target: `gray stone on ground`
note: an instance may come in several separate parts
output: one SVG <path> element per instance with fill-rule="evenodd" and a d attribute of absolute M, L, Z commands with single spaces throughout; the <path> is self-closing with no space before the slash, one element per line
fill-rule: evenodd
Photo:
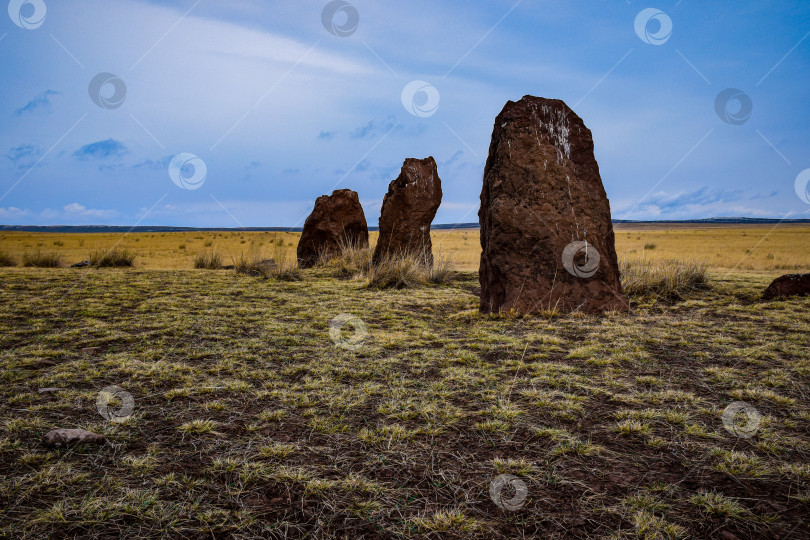
<path fill-rule="evenodd" d="M 89 444 L 98 445 L 102 444 L 106 441 L 105 436 L 81 429 L 66 429 L 54 429 L 45 434 L 43 441 L 46 446 L 55 447 L 70 446 L 80 444 Z"/>

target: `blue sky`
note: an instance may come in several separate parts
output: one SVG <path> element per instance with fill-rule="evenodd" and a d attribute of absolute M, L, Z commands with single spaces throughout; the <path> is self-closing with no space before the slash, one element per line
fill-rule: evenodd
<path fill-rule="evenodd" d="M 810 164 L 810 100 L 810 5 L 805 1 L 699 2 L 695 0 L 633 1 L 490 0 L 486 2 L 353 0 L 337 5 L 326 1 L 210 0 L 63 0 L 11 1 L 8 16 L 0 19 L 0 224 L 87 224 L 213 226 L 301 226 L 316 197 L 341 187 L 358 190 L 370 224 L 377 223 L 382 197 L 406 157 L 436 157 L 445 195 L 435 223 L 476 221 L 482 174 L 494 119 L 506 101 L 530 94 L 565 100 L 593 131 L 597 158 L 615 219 L 676 219 L 730 216 L 810 218 L 810 206 L 796 190 Z"/>

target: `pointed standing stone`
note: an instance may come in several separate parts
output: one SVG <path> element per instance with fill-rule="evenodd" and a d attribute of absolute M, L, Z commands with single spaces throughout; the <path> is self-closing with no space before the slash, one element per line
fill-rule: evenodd
<path fill-rule="evenodd" d="M 422 257 L 432 266 L 433 260 L 430 227 L 440 205 L 442 197 L 441 181 L 438 175 L 436 162 L 432 156 L 422 160 L 411 158 L 406 159 L 398 178 L 390 183 L 388 191 L 383 201 L 379 225 L 380 231 L 372 263 L 377 264 L 386 256 L 407 253 Z"/>

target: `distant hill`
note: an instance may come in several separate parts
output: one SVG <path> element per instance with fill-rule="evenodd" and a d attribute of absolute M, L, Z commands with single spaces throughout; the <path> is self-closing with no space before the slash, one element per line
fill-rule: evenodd
<path fill-rule="evenodd" d="M 708 224 L 766 224 L 789 223 L 803 223 L 810 224 L 810 219 L 789 219 L 767 218 L 731 217 L 716 217 L 690 220 L 670 220 L 650 221 L 628 220 L 613 220 L 613 223 L 638 224 L 658 224 L 662 223 L 667 224 L 699 224 L 703 223 Z"/>
<path fill-rule="evenodd" d="M 163 226 L 139 226 L 135 227 L 94 225 L 74 226 L 55 225 L 51 226 L 0 225 L 0 231 L 42 232 L 51 233 L 124 233 L 131 232 L 135 233 L 158 232 L 162 233 L 173 232 L 301 232 L 303 228 L 277 227 L 212 228 L 179 227 Z M 612 220 L 616 224 L 764 224 L 777 224 L 781 223 L 810 224 L 810 219 L 787 219 L 732 217 L 718 217 L 712 218 L 689 220 L 666 220 L 654 221 L 632 220 Z M 479 223 L 443 224 L 432 225 L 432 230 L 469 229 L 479 229 Z M 368 227 L 372 231 L 376 231 L 379 227 Z"/>

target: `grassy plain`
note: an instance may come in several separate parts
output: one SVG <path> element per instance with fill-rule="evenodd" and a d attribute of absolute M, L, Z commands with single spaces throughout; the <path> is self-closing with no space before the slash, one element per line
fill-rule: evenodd
<path fill-rule="evenodd" d="M 620 258 L 656 261 L 670 259 L 700 262 L 717 269 L 759 270 L 774 273 L 810 268 L 810 226 L 789 224 L 760 226 L 721 226 L 689 225 L 668 227 L 617 224 L 615 228 L 617 252 Z M 272 258 L 282 251 L 293 259 L 300 233 L 265 232 L 200 232 L 112 234 L 107 233 L 77 234 L 2 232 L 0 236 L 0 252 L 6 252 L 19 262 L 26 252 L 42 251 L 60 254 L 64 263 L 70 264 L 88 259 L 91 251 L 119 246 L 136 253 L 135 266 L 144 269 L 191 269 L 196 254 L 214 251 L 222 255 L 224 264 L 230 264 L 241 255 L 257 251 L 266 258 Z M 480 255 L 479 230 L 465 229 L 432 231 L 435 254 L 448 258 L 460 270 L 477 270 Z M 369 237 L 372 244 L 376 243 L 377 232 L 372 232 Z"/>
<path fill-rule="evenodd" d="M 193 254 L 210 248 L 222 251 L 294 249 L 295 235 L 250 233 L 128 235 L 120 244 L 138 252 L 134 269 L 0 268 L 0 536 L 19 538 L 272 537 L 537 538 L 808 538 L 810 525 L 810 298 L 762 302 L 759 295 L 774 275 L 810 266 L 810 228 L 786 227 L 705 230 L 616 230 L 619 256 L 706 261 L 711 264 L 711 287 L 673 303 L 634 297 L 632 314 L 523 318 L 483 316 L 477 312 L 477 230 L 434 233 L 435 248 L 465 268 L 450 285 L 373 292 L 326 269 L 305 270 L 301 282 L 254 278 L 225 271 L 192 270 Z M 121 236 L 10 234 L 0 236 L 0 248 L 19 258 L 27 248 L 59 251 L 67 262 L 80 261 L 93 249 L 113 245 Z M 41 445 L 42 434 L 55 427 L 82 427 L 108 436 L 105 446 L 51 450 Z M 95 407 L 100 391 L 111 384 L 121 386 L 135 398 L 133 415 L 121 423 L 104 420 Z M 741 437 L 724 428 L 722 412 L 734 401 L 748 402 L 761 417 L 752 437 Z M 524 499 L 511 510 L 497 506 L 489 491 L 501 474 L 515 475 L 526 487 Z M 368 334 L 352 342 L 351 324 L 330 333 L 330 320 L 356 316 Z M 522 498 L 508 487 L 499 501 Z M 102 347 L 96 356 L 81 355 L 84 347 Z M 45 386 L 62 390 L 39 394 Z"/>

